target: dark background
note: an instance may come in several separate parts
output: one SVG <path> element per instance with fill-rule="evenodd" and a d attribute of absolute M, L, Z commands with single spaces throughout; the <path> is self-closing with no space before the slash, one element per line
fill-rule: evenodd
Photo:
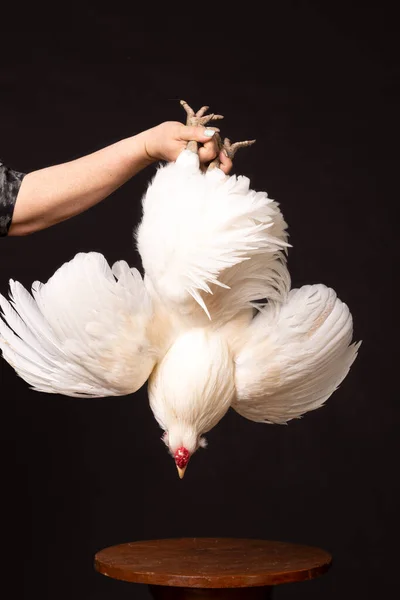
<path fill-rule="evenodd" d="M 77 157 L 167 120 L 184 120 L 178 100 L 184 98 L 196 108 L 205 103 L 225 115 L 222 132 L 234 140 L 256 137 L 258 144 L 238 155 L 234 170 L 249 176 L 255 189 L 263 189 L 280 202 L 292 236 L 289 263 L 294 286 L 320 281 L 333 287 L 354 313 L 355 339 L 363 341 L 359 356 L 348 377 L 324 408 L 286 426 L 257 425 L 230 412 L 208 436 L 209 448 L 198 452 L 183 481 L 178 480 L 173 463 L 160 439 L 160 431 L 148 406 L 145 388 L 131 397 L 84 400 L 35 393 L 1 360 L 1 566 L 3 583 L 9 580 L 11 598 L 103 599 L 148 598 L 147 588 L 111 580 L 94 572 L 93 555 L 103 547 L 133 540 L 185 536 L 230 536 L 263 538 L 317 545 L 333 553 L 334 565 L 326 576 L 310 582 L 279 587 L 277 599 L 341 599 L 393 597 L 398 586 L 399 424 L 398 369 L 394 354 L 397 344 L 394 283 L 398 268 L 398 252 L 395 240 L 395 209 L 398 203 L 398 69 L 394 14 L 378 8 L 329 8 L 306 2 L 297 8 L 287 3 L 278 8 L 265 3 L 266 17 L 253 11 L 249 25 L 241 21 L 248 15 L 227 11 L 242 31 L 209 24 L 206 7 L 191 7 L 202 16 L 197 31 L 191 30 L 193 20 L 169 21 L 162 33 L 134 32 L 133 6 L 124 13 L 94 5 L 57 17 L 49 27 L 37 15 L 34 23 L 14 9 L 14 18 L 2 26 L 0 156 L 16 170 L 30 171 Z M 100 250 L 110 262 L 123 258 L 138 268 L 141 262 L 133 246 L 132 231 L 140 216 L 140 199 L 155 168 L 150 166 L 97 207 L 69 221 L 35 235 L 1 240 L 0 291 L 5 295 L 10 277 L 28 286 L 36 279 L 45 281 L 78 251 Z"/>

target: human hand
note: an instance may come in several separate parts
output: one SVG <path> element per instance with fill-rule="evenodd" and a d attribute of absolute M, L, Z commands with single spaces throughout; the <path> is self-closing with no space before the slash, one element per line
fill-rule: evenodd
<path fill-rule="evenodd" d="M 176 160 L 179 155 L 187 146 L 187 142 L 193 140 L 199 142 L 199 148 L 198 152 L 200 162 L 203 167 L 218 156 L 220 160 L 220 169 L 227 175 L 232 168 L 232 161 L 223 151 L 219 151 L 218 143 L 213 138 L 214 130 L 201 126 L 186 126 L 181 123 L 169 121 L 161 124 L 144 132 L 144 146 L 147 157 L 152 161 L 161 160 L 172 162 Z M 205 134 L 210 131 L 210 135 Z"/>

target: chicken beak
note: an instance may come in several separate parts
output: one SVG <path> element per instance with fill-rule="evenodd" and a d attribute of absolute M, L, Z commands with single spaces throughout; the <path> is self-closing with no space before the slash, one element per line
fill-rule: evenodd
<path fill-rule="evenodd" d="M 184 447 L 182 446 L 177 449 L 173 455 L 175 460 L 175 463 L 178 471 L 179 479 L 183 479 L 190 457 L 190 452 Z"/>
<path fill-rule="evenodd" d="M 178 466 L 177 465 L 178 474 L 180 479 L 183 479 L 187 467 L 181 468 Z"/>

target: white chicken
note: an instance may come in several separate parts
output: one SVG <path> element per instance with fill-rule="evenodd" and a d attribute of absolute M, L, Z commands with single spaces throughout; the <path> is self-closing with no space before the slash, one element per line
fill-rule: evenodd
<path fill-rule="evenodd" d="M 352 344 L 352 318 L 347 306 L 338 299 L 334 291 L 320 284 L 289 291 L 290 279 L 286 263 L 287 227 L 277 203 L 264 192 L 252 191 L 248 177 L 224 175 L 216 160 L 202 173 L 195 143 L 191 141 L 175 162 L 159 167 L 143 198 L 143 216 L 135 235 L 145 271 L 144 278 L 123 260 L 110 267 L 103 255 L 93 252 L 79 254 L 58 269 L 45 285 L 34 281 L 31 294 L 18 282 L 10 280 L 10 302 L 0 295 L 0 348 L 4 358 L 34 390 L 77 397 L 100 397 L 132 394 L 147 381 L 151 409 L 164 433 L 163 438 L 177 466 L 181 478 L 193 453 L 206 443 L 203 436 L 217 424 L 231 406 L 247 419 L 268 423 L 284 423 L 322 405 L 344 379 L 357 355 L 358 344 Z M 205 115 L 208 106 L 195 112 L 182 100 L 190 124 L 205 123 L 214 117 Z M 231 157 L 238 148 L 252 142 L 232 144 L 226 139 L 224 144 Z"/>

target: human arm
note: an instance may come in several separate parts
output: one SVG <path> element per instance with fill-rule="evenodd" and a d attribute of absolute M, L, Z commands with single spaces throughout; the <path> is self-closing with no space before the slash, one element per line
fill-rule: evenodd
<path fill-rule="evenodd" d="M 158 161 L 174 161 L 185 147 L 188 141 L 194 139 L 203 144 L 199 159 L 203 162 L 209 162 L 217 155 L 217 146 L 210 136 L 204 134 L 205 127 L 188 127 L 177 122 L 166 122 L 133 136 L 126 138 L 102 149 L 72 161 L 31 172 L 23 178 L 16 200 L 11 223 L 8 232 L 9 236 L 23 236 L 51 226 L 85 211 L 107 197 L 132 177 L 147 166 Z M 232 165 L 230 159 L 220 152 L 221 169 L 228 173 Z"/>

